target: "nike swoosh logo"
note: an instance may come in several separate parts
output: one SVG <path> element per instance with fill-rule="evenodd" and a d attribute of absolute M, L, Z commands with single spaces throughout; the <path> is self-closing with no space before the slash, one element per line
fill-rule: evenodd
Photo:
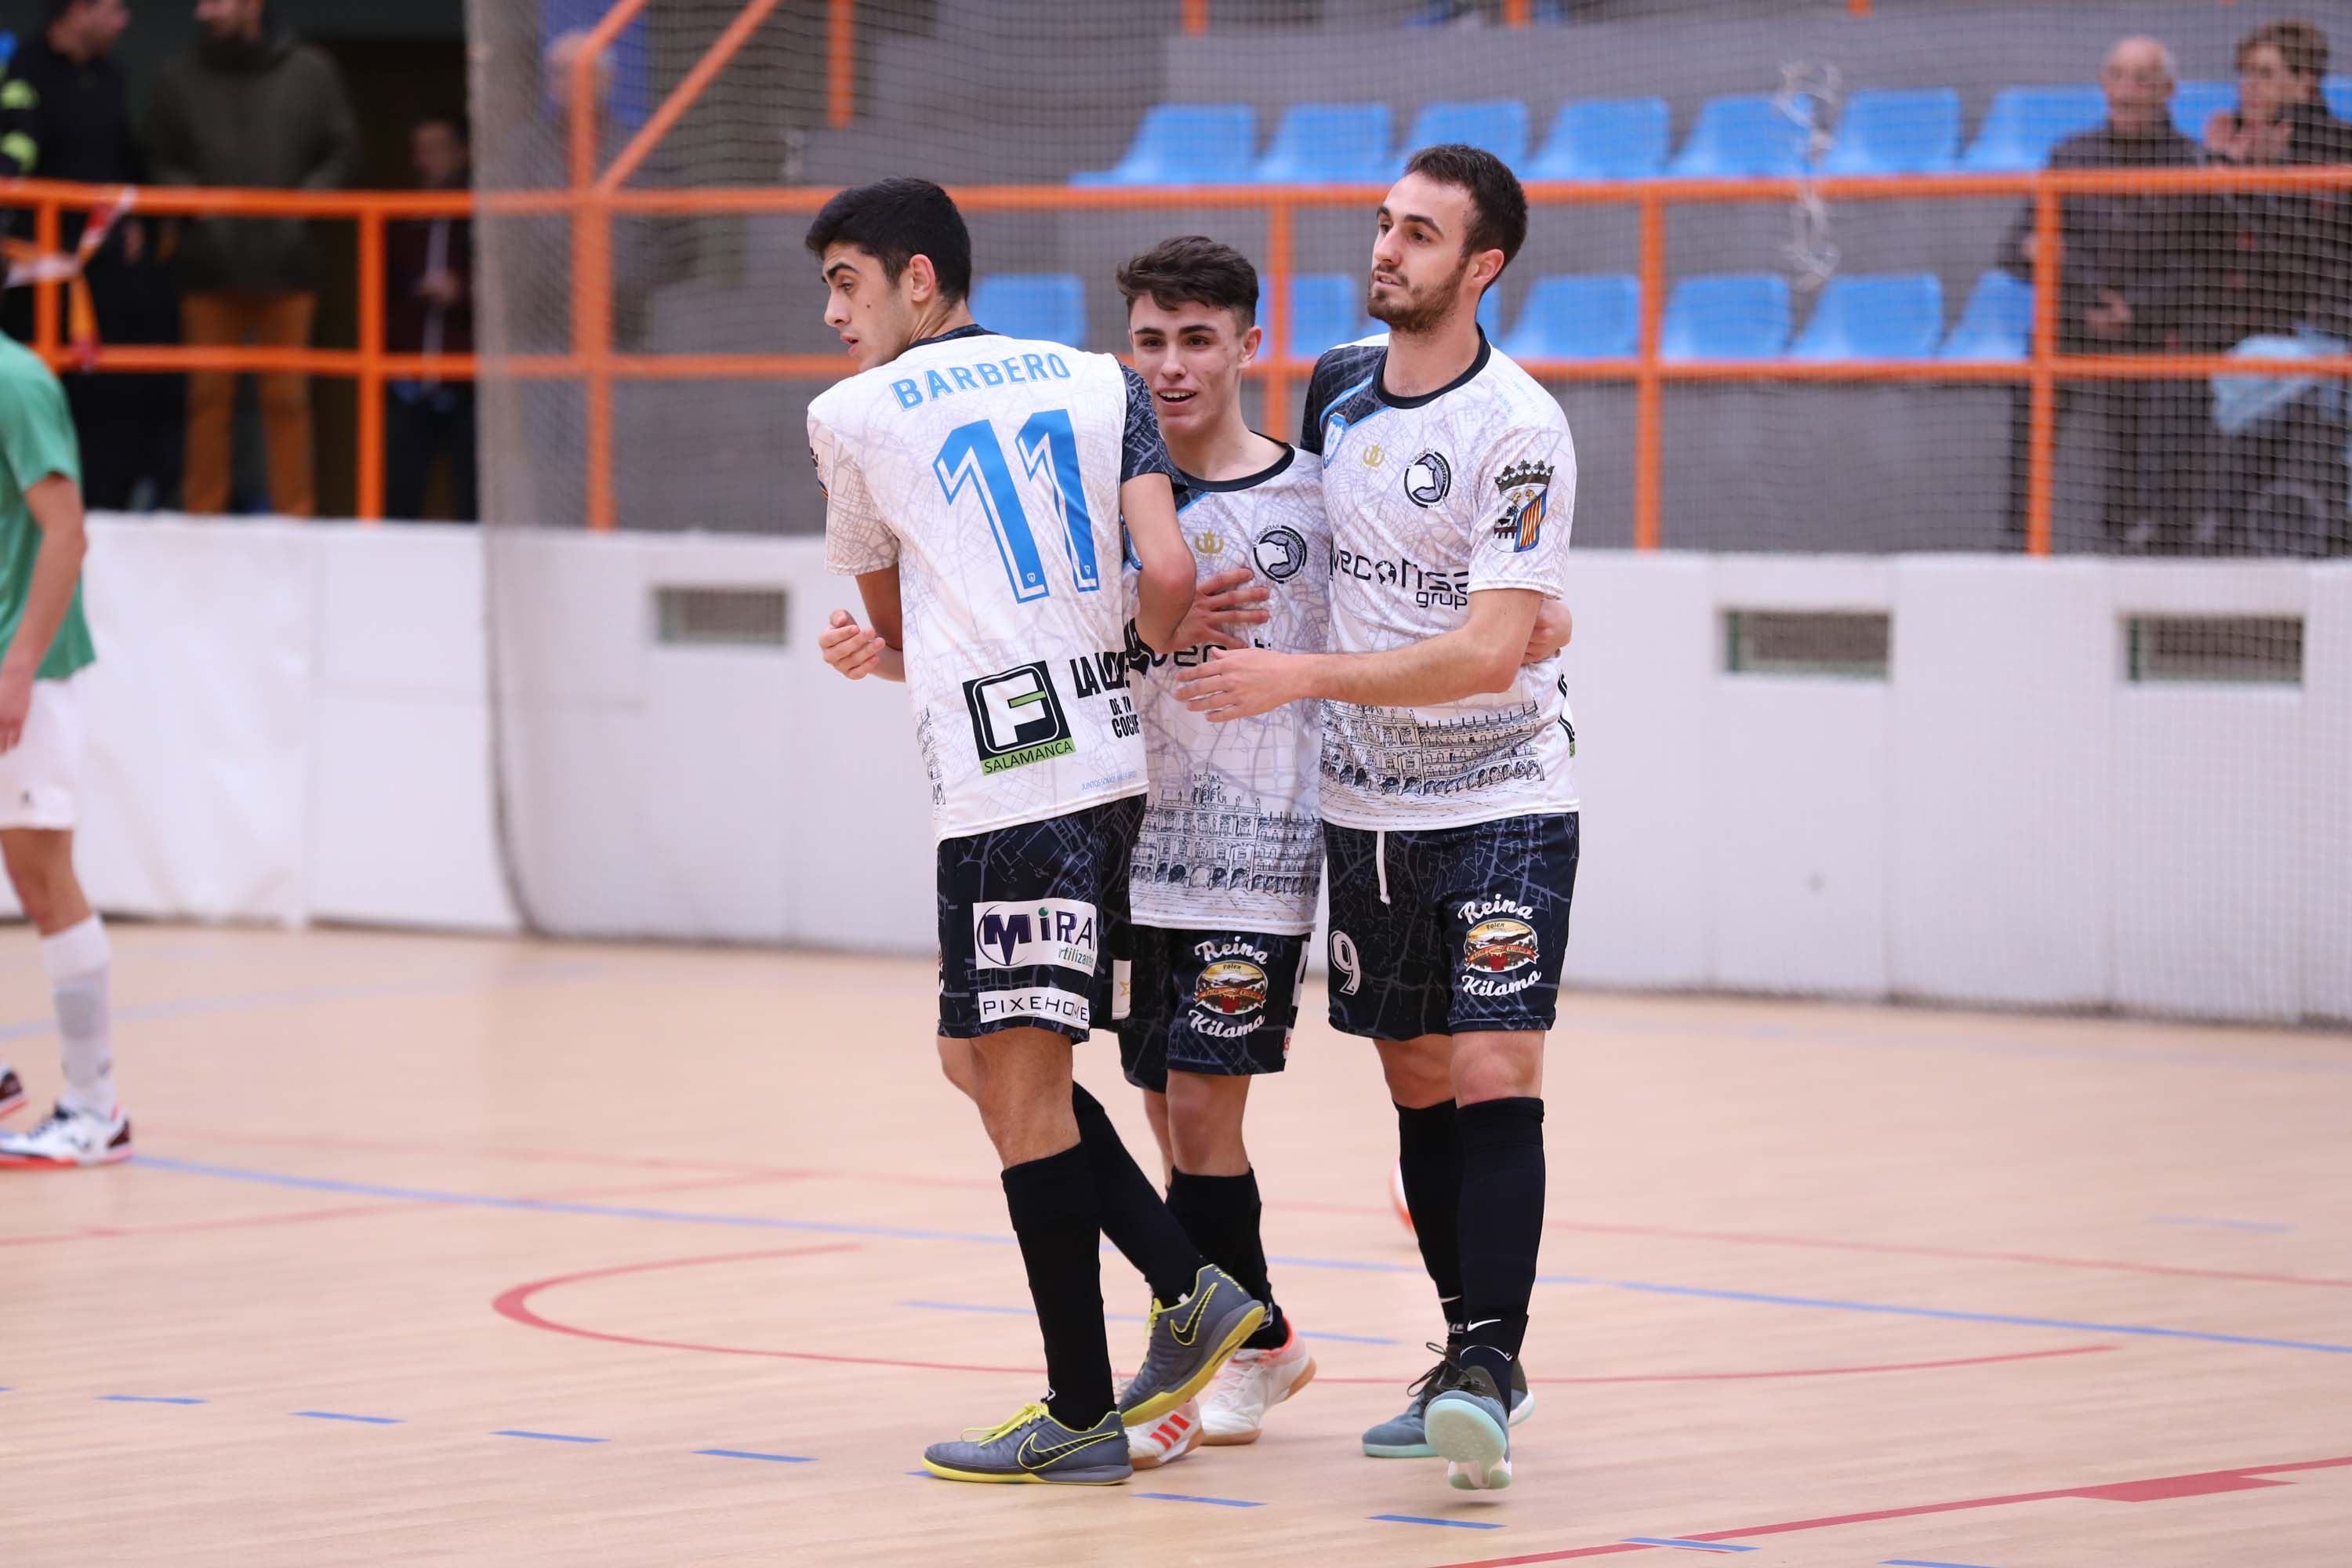
<path fill-rule="evenodd" d="M 1182 1323 L 1171 1322 L 1170 1328 L 1171 1335 L 1178 1344 L 1189 1347 L 1193 1344 L 1202 1320 L 1206 1305 L 1219 1287 L 1213 1283 L 1206 1288 L 1196 1291 L 1190 1303 L 1190 1312 Z"/>
<path fill-rule="evenodd" d="M 1471 1331 L 1482 1327 L 1498 1323 L 1502 1321 L 1498 1319 L 1490 1319 L 1468 1323 L 1464 1326 L 1464 1332 Z"/>
<path fill-rule="evenodd" d="M 1046 1447 L 1037 1445 L 1037 1434 L 1033 1431 L 1024 1439 L 1016 1455 L 1016 1460 L 1025 1470 L 1042 1469 L 1088 1447 L 1123 1437 L 1123 1432 L 1092 1434 L 1072 1442 Z"/>

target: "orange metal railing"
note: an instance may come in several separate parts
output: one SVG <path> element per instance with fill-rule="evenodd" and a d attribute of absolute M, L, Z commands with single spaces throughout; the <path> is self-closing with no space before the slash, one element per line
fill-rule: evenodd
<path fill-rule="evenodd" d="M 381 516 L 383 484 L 382 432 L 385 381 L 406 377 L 567 379 L 587 387 L 583 451 L 590 527 L 614 527 L 613 389 L 621 381 L 764 379 L 834 381 L 849 368 L 838 354 L 616 353 L 611 340 L 609 244 L 615 218 L 706 214 L 814 214 L 830 190 L 763 187 L 631 190 L 598 174 L 593 132 L 575 146 L 571 189 L 475 193 L 319 193 L 156 188 L 139 193 L 146 216 L 297 216 L 356 222 L 360 239 L 360 331 L 356 350 L 100 345 L 92 370 L 133 372 L 294 370 L 357 381 L 361 413 L 357 510 L 363 519 Z M 2021 362 L 1669 362 L 1660 345 L 1669 269 L 1666 214 L 1675 205 L 1793 202 L 1801 187 L 1791 178 L 1529 184 L 1534 206 L 1633 206 L 1639 214 L 1640 330 L 1636 354 L 1625 360 L 1527 362 L 1530 373 L 1549 383 L 1627 383 L 1636 394 L 1634 543 L 1646 550 L 1662 543 L 1663 395 L 1667 385 L 1772 383 L 2003 384 L 2026 388 L 2032 402 L 2026 548 L 2036 554 L 2050 550 L 2057 391 L 2061 383 L 2266 374 L 2352 377 L 2352 356 L 2274 360 L 2214 354 L 2061 355 L 2057 310 L 2063 197 L 2239 190 L 2352 192 L 2352 167 L 2172 169 L 1819 178 L 1810 187 L 1828 202 L 2007 198 L 2032 201 L 2036 210 L 2035 311 L 2030 354 Z M 570 215 L 574 240 L 572 338 L 569 353 L 501 357 L 394 355 L 383 348 L 384 226 L 400 218 Z M 1266 355 L 1252 371 L 1264 395 L 1263 429 L 1283 435 L 1293 394 L 1312 365 L 1289 353 L 1288 285 L 1295 269 L 1294 217 L 1302 209 L 1350 207 L 1369 214 L 1385 193 L 1380 186 L 1130 188 L 1054 186 L 966 186 L 952 193 L 966 212 L 1058 213 L 1222 207 L 1264 214 L 1263 295 L 1268 300 Z M 36 209 L 36 233 L 54 248 L 63 210 L 110 206 L 117 190 L 28 180 L 0 184 L 0 205 Z M 68 362 L 54 284 L 40 286 L 34 347 L 60 367 Z M 623 0 L 620 17 L 644 0 Z"/>

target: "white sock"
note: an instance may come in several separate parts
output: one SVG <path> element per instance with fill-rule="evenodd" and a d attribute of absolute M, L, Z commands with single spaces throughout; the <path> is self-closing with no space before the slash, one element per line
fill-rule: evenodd
<path fill-rule="evenodd" d="M 42 962 L 52 985 L 61 1041 L 65 1085 L 59 1102 L 65 1109 L 110 1119 L 117 1110 L 112 1072 L 110 999 L 110 946 L 100 918 L 94 913 L 83 921 L 41 941 Z"/>

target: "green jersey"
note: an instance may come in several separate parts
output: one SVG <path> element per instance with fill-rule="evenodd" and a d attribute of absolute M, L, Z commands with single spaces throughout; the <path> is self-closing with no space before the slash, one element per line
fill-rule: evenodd
<path fill-rule="evenodd" d="M 25 612 L 42 532 L 26 503 L 26 491 L 50 476 L 60 475 L 81 481 L 77 437 L 61 387 L 51 372 L 31 350 L 0 335 L 0 651 L 13 644 Z M 96 656 L 77 583 L 68 611 L 37 672 L 37 679 L 63 679 L 94 661 Z"/>

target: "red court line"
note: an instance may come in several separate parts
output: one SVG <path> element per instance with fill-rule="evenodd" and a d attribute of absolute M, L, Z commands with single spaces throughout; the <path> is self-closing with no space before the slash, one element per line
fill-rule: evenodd
<path fill-rule="evenodd" d="M 1569 1220 L 1550 1220 L 1545 1228 L 1583 1233 L 1887 1256 L 1900 1256 L 2302 1287 L 2352 1289 L 2352 1279 L 2012 1251 Z M 998 1184 L 987 1179 L 694 1161 L 656 1156 L 565 1153 L 561 1152 L 475 1146 L 463 1143 L 232 1131 L 176 1125 L 170 1131 L 226 1141 L 405 1152 L 447 1152 L 477 1157 L 766 1175 L 777 1179 L 839 1180 L 876 1184 L 993 1189 Z M 1265 1205 L 1270 1210 L 1391 1216 L 1391 1206 L 1273 1201 Z"/>
<path fill-rule="evenodd" d="M 2306 1470 L 2352 1467 L 2352 1456 L 2266 1465 L 2260 1464 L 2219 1470 L 1911 1506 L 1699 1533 L 1684 1533 L 1675 1539 L 1704 1542 L 1717 1542 L 1950 1512 L 1998 1508 L 2063 1499 L 2133 1502 L 2153 1501 L 2282 1485 L 2254 1478 Z M 1521 1564 L 1555 1563 L 1656 1548 L 1620 1541 L 1597 1546 L 1481 1560 L 1447 1565 L 1451 1568 L 1513 1568 Z"/>
<path fill-rule="evenodd" d="M 881 1366 L 938 1371 L 1035 1375 L 1042 1370 L 1032 1367 L 992 1366 L 700 1344 L 613 1333 L 582 1328 L 546 1318 L 530 1306 L 530 1298 L 542 1291 L 575 1282 L 663 1269 L 857 1250 L 861 1244 L 845 1242 L 638 1263 L 582 1271 L 526 1283 L 501 1293 L 490 1303 L 495 1312 L 525 1326 L 600 1342 L 639 1347 L 842 1364 Z"/>
<path fill-rule="evenodd" d="M 696 1257 L 611 1266 L 525 1283 L 503 1292 L 492 1301 L 493 1310 L 527 1326 L 612 1343 L 709 1353 L 929 1370 L 1034 1375 L 1043 1373 L 1039 1368 L 940 1363 L 677 1342 L 592 1330 L 550 1319 L 529 1305 L 532 1297 L 542 1291 L 582 1281 L 677 1268 L 852 1249 L 856 1244 L 835 1245 Z M 2103 1352 L 2117 1347 L 2100 1344 L 2036 1352 L 1905 1363 L 1803 1369 L 1532 1379 L 1537 1384 L 1638 1384 L 1771 1379 L 1900 1373 L 2025 1362 Z M 1394 1376 L 1322 1378 L 1327 1383 L 1386 1385 L 1405 1381 Z"/>
<path fill-rule="evenodd" d="M 115 1226 L 90 1226 L 65 1231 L 0 1237 L 0 1247 L 27 1246 L 243 1228 L 257 1228 L 336 1219 L 416 1213 L 416 1205 L 404 1200 L 257 1215 Z M 526 1202 L 571 1202 L 625 1196 L 639 1196 L 756 1184 L 775 1178 L 763 1175 L 705 1175 L 661 1183 L 644 1183 L 572 1189 L 560 1192 L 524 1195 Z"/>

